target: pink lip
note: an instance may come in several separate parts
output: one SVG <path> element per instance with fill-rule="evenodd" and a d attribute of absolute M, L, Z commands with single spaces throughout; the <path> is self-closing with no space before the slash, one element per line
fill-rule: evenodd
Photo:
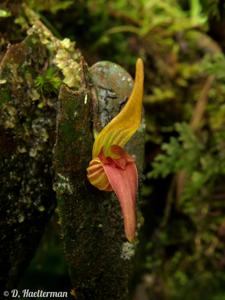
<path fill-rule="evenodd" d="M 105 157 L 102 151 L 98 158 L 101 160 L 103 168 L 110 184 L 118 199 L 119 200 L 124 220 L 124 224 L 125 234 L 128 240 L 131 241 L 135 238 L 136 220 L 136 196 L 138 184 L 138 178 L 137 169 L 134 161 L 132 157 L 127 154 L 121 147 L 117 146 L 112 146 L 112 152 L 119 154 L 120 156 L 117 160 L 110 157 Z"/>

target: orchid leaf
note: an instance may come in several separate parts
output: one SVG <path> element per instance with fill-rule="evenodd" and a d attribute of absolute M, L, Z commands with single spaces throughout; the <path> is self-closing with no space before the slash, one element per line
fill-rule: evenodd
<path fill-rule="evenodd" d="M 136 72 L 134 86 L 131 94 L 126 104 L 119 114 L 110 122 L 104 127 L 95 140 L 92 154 L 93 158 L 98 156 L 102 148 L 104 149 L 104 154 L 107 156 L 111 154 L 110 149 L 111 145 L 117 145 L 123 147 L 128 141 L 131 137 L 136 131 L 140 125 L 141 120 L 142 106 L 143 90 L 144 72 L 143 61 L 139 58 L 136 64 Z"/>

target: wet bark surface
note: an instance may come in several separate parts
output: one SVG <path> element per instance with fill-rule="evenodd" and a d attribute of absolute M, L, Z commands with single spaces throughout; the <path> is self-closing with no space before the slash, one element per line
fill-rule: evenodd
<path fill-rule="evenodd" d="M 49 95 L 48 100 L 35 88 L 35 78 L 42 73 L 48 59 L 47 51 L 34 36 L 28 38 L 23 42 L 10 46 L 1 61 L 0 68 L 0 166 L 1 173 L 0 204 L 0 284 L 1 288 L 14 288 L 19 278 L 33 256 L 46 225 L 55 207 L 55 194 L 52 188 L 52 149 L 55 139 L 55 122 L 57 97 Z"/>
<path fill-rule="evenodd" d="M 0 167 L 1 173 L 0 206 L 0 286 L 2 290 L 15 288 L 23 272 L 33 256 L 44 231 L 46 225 L 55 208 L 57 199 L 62 238 L 75 298 L 96 300 L 107 299 L 128 299 L 129 295 L 128 287 L 133 268 L 136 243 L 132 244 L 127 241 L 124 234 L 123 221 L 118 200 L 113 193 L 100 192 L 89 183 L 86 177 L 86 169 L 91 159 L 94 132 L 98 131 L 118 113 L 126 101 L 132 89 L 132 80 L 129 74 L 120 67 L 108 62 L 99 63 L 97 67 L 88 68 L 80 53 L 68 39 L 61 41 L 56 39 L 29 9 L 25 8 L 28 21 L 26 37 L 22 42 L 16 43 L 2 49 L 0 60 Z M 142 171 L 144 144 L 143 132 L 144 124 L 127 146 L 129 153 L 135 155 L 140 175 Z M 62 81 L 56 87 L 56 79 Z M 121 76 L 116 73 L 119 69 Z"/>
<path fill-rule="evenodd" d="M 78 299 L 128 299 L 129 295 L 128 286 L 132 273 L 135 244 L 128 243 L 124 235 L 123 222 L 118 201 L 113 193 L 102 192 L 91 186 L 86 178 L 86 169 L 91 159 L 91 153 L 93 142 L 92 122 L 93 118 L 100 127 L 102 114 L 92 116 L 93 106 L 96 111 L 102 110 L 111 119 L 121 108 L 121 103 L 123 99 L 115 86 L 115 80 L 110 89 L 110 75 L 105 82 L 101 81 L 104 86 L 99 87 L 104 91 L 110 90 L 114 96 L 112 109 L 104 110 L 98 98 L 100 90 L 93 92 L 93 86 L 84 81 L 79 90 L 73 91 L 64 86 L 61 88 L 59 100 L 57 142 L 55 148 L 56 190 L 59 203 L 61 221 L 67 259 L 70 265 L 71 278 L 75 293 Z M 143 133 L 140 131 L 128 147 L 132 154 L 139 156 L 143 153 Z M 131 85 L 125 86 L 125 99 L 129 95 L 132 85 L 131 77 L 126 73 L 127 78 L 131 81 Z M 98 82 L 98 73 L 93 72 L 93 67 L 91 70 L 92 84 Z M 87 73 L 87 69 L 83 69 L 83 73 Z M 122 73 L 126 72 L 119 67 Z M 139 165 L 141 170 L 141 161 Z"/>

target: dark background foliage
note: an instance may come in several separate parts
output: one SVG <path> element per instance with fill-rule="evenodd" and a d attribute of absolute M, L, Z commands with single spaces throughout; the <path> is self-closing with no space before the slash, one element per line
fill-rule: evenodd
<path fill-rule="evenodd" d="M 67 37 L 76 42 L 90 65 L 101 60 L 110 60 L 121 65 L 133 74 L 134 66 L 137 57 L 143 57 L 145 65 L 145 92 L 144 101 L 146 125 L 146 133 L 145 170 L 142 181 L 142 197 L 143 225 L 137 258 L 136 271 L 133 281 L 133 288 L 140 283 L 144 285 L 150 300 L 189 299 L 221 300 L 225 299 L 225 176 L 225 55 L 225 9 L 224 2 L 219 0 L 138 0 L 105 1 L 101 0 L 47 0 L 26 0 L 27 4 L 40 15 L 42 22 L 59 38 Z M 57 221 L 53 218 L 36 256 L 22 281 L 21 286 L 45 287 L 49 289 L 55 285 L 60 289 L 69 286 L 69 281 L 59 242 L 59 236 L 55 236 Z M 51 93 L 57 89 L 59 83 L 53 69 L 37 79 L 36 85 L 40 89 Z M 13 26 L 18 27 L 18 35 L 10 37 L 11 42 L 22 40 L 25 27 L 24 16 L 20 15 Z M 0 19 L 9 17 L 7 10 L 0 9 Z M 31 281 L 35 276 L 43 279 Z"/>

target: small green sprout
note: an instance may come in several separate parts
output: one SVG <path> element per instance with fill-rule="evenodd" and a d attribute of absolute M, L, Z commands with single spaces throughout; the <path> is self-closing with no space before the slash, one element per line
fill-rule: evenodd
<path fill-rule="evenodd" d="M 38 90 L 43 93 L 57 93 L 61 84 L 61 80 L 59 76 L 57 74 L 56 70 L 52 68 L 48 68 L 43 74 L 37 76 L 35 80 L 35 85 Z"/>

